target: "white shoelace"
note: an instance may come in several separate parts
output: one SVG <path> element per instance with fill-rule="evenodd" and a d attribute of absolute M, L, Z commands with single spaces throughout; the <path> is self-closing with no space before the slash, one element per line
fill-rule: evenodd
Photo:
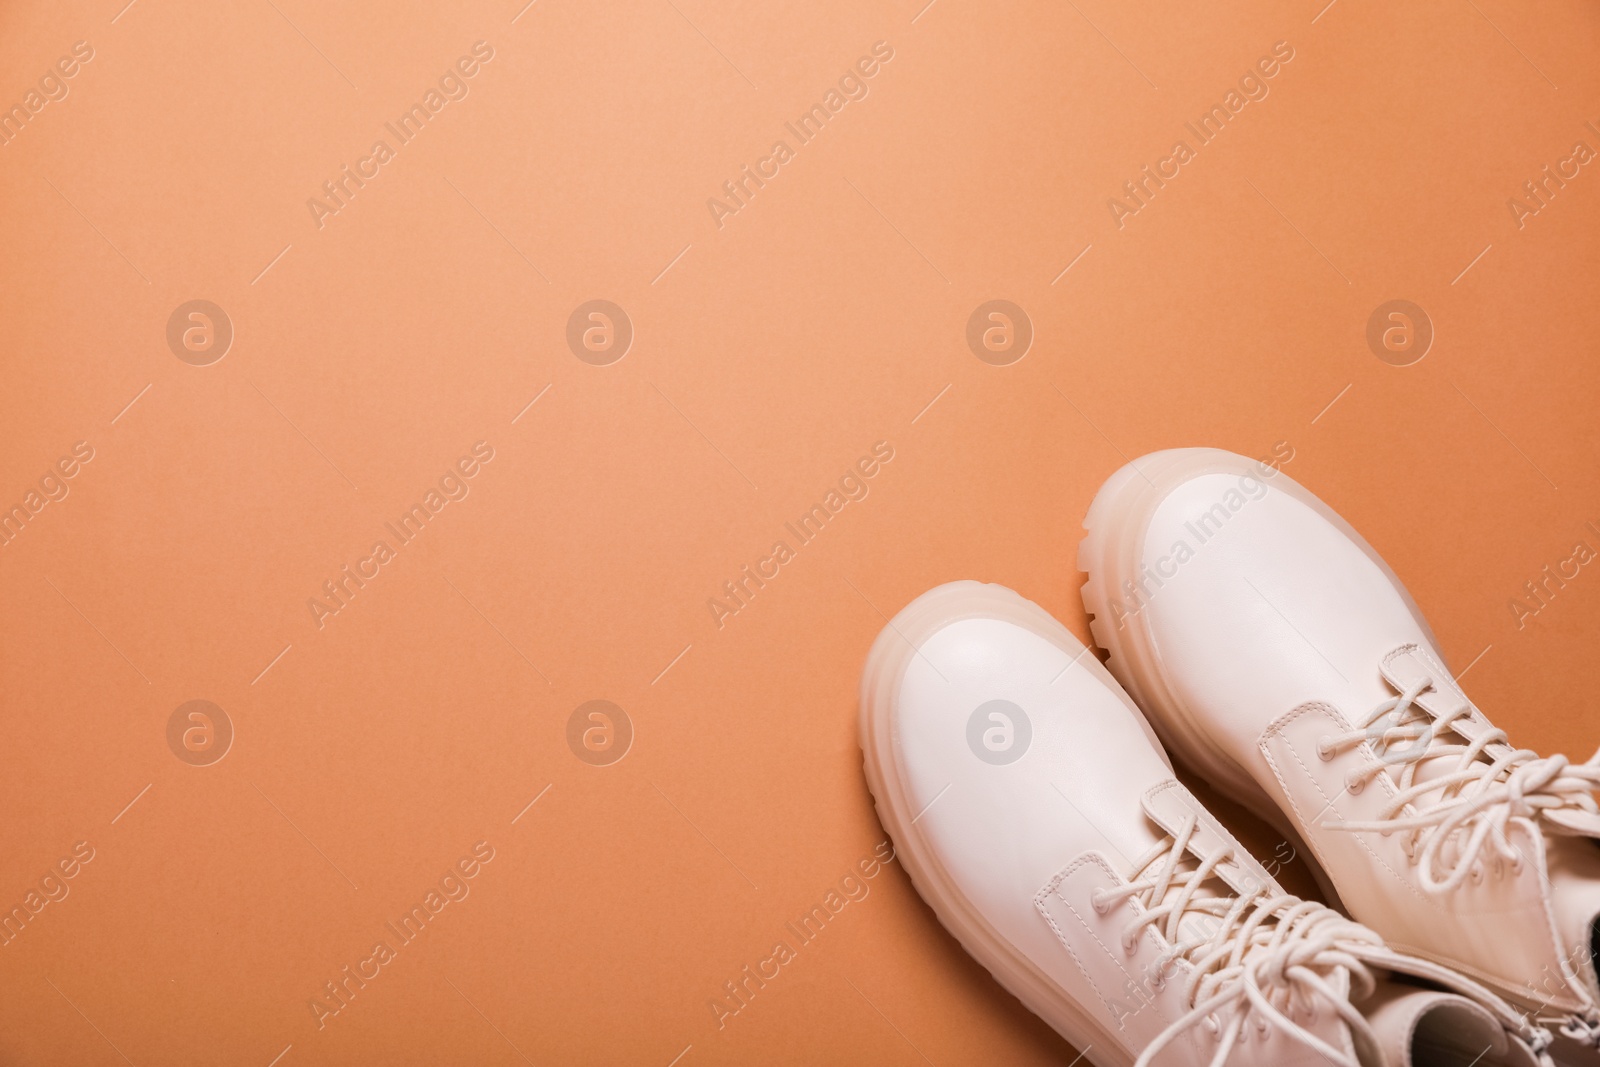
<path fill-rule="evenodd" d="M 1196 896 L 1202 884 L 1215 876 L 1215 868 L 1232 856 L 1232 848 L 1224 848 L 1186 870 L 1180 869 L 1199 820 L 1191 815 L 1176 836 L 1159 843 L 1136 862 L 1133 874 L 1142 876 L 1119 888 L 1097 891 L 1092 903 L 1102 913 L 1126 897 L 1138 897 L 1144 910 L 1123 932 L 1124 947 L 1131 946 L 1145 928 L 1158 923 L 1171 947 L 1155 961 L 1152 987 L 1163 988 L 1169 963 L 1182 958 L 1193 966 L 1185 995 L 1191 1009 L 1161 1032 L 1141 1054 L 1135 1067 L 1147 1067 L 1161 1050 L 1193 1026 L 1203 1024 L 1219 1043 L 1211 1065 L 1220 1067 L 1245 1035 L 1254 1011 L 1256 1028 L 1264 1034 L 1275 1025 L 1338 1067 L 1362 1067 L 1355 1057 L 1330 1045 L 1293 1020 L 1292 1015 L 1315 1021 L 1319 1004 L 1325 1004 L 1351 1028 L 1377 1043 L 1368 1022 L 1332 983 L 1337 970 L 1346 971 L 1357 1000 L 1371 994 L 1375 980 L 1360 956 L 1384 946 L 1378 935 L 1316 902 L 1303 901 L 1269 885 L 1242 896 Z M 1192 938 L 1195 925 L 1214 930 L 1210 937 Z"/>
<path fill-rule="evenodd" d="M 1528 1022 L 1489 989 L 1443 966 L 1395 953 L 1374 932 L 1319 903 L 1301 900 L 1270 883 L 1238 896 L 1196 895 L 1209 879 L 1230 893 L 1215 869 L 1234 855 L 1232 847 L 1222 848 L 1193 866 L 1188 848 L 1199 821 L 1191 814 L 1177 833 L 1156 844 L 1134 864 L 1133 879 L 1121 887 L 1096 891 L 1091 904 L 1102 914 L 1124 898 L 1137 897 L 1143 910 L 1122 932 L 1123 947 L 1131 947 L 1144 929 L 1159 923 L 1170 948 L 1155 960 L 1152 987 L 1158 990 L 1165 986 L 1167 964 L 1182 958 L 1193 968 L 1185 991 L 1190 1010 L 1165 1028 L 1142 1052 L 1134 1067 L 1149 1067 L 1156 1055 L 1193 1026 L 1202 1025 L 1219 1042 L 1210 1067 L 1221 1067 L 1247 1034 L 1253 1011 L 1255 1027 L 1263 1037 L 1275 1026 L 1337 1067 L 1362 1067 L 1358 1057 L 1333 1047 L 1293 1019 L 1296 1015 L 1314 1023 L 1324 1003 L 1370 1048 L 1378 1044 L 1375 1032 L 1351 1001 L 1365 999 L 1376 987 L 1370 967 L 1409 973 L 1478 1003 L 1531 1049 L 1543 1067 L 1554 1067 L 1547 1053 L 1551 1035 Z M 1349 994 L 1342 993 L 1332 984 L 1341 969 L 1349 976 Z M 1197 927 L 1213 930 L 1209 937 L 1183 939 Z"/>
<path fill-rule="evenodd" d="M 1592 814 L 1600 811 L 1591 792 L 1600 787 L 1600 751 L 1586 763 L 1573 765 L 1562 755 L 1542 757 L 1532 750 L 1511 750 L 1505 732 L 1491 727 L 1470 743 L 1454 732 L 1452 723 L 1473 713 L 1469 705 L 1435 716 L 1415 701 L 1432 683 L 1425 676 L 1396 696 L 1379 704 L 1353 732 L 1319 740 L 1319 755 L 1326 759 L 1341 748 L 1370 740 L 1380 760 L 1348 775 L 1345 786 L 1356 793 L 1374 778 L 1398 767 L 1397 790 L 1375 819 L 1363 821 L 1324 820 L 1323 827 L 1358 832 L 1409 831 L 1405 850 L 1412 861 L 1420 863 L 1420 883 L 1428 891 L 1443 892 L 1483 876 L 1482 854 L 1488 845 L 1496 872 L 1506 863 L 1515 874 L 1525 860 L 1506 834 L 1507 825 L 1513 817 L 1536 818 L 1541 810 L 1571 806 Z M 1454 769 L 1418 783 L 1415 775 L 1423 762 L 1458 757 Z M 1403 811 L 1433 792 L 1440 797 L 1410 815 Z M 1469 830 L 1465 841 L 1456 843 L 1449 857 L 1443 851 L 1463 828 Z M 1498 757 L 1487 751 L 1493 744 L 1506 748 Z M 1373 725 L 1389 719 L 1381 734 L 1374 733 Z"/>

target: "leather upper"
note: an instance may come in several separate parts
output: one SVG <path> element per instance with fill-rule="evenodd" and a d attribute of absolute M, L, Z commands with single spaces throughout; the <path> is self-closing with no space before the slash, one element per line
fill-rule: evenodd
<path fill-rule="evenodd" d="M 1467 704 L 1400 589 L 1359 544 L 1314 507 L 1284 489 L 1285 478 L 1258 485 L 1259 495 L 1240 498 L 1238 476 L 1211 472 L 1168 488 L 1145 528 L 1140 559 L 1166 578 L 1134 619 L 1156 651 L 1155 663 L 1179 707 L 1161 713 L 1182 715 L 1214 752 L 1241 768 L 1284 810 L 1330 877 L 1351 914 L 1401 948 L 1439 960 L 1512 993 L 1565 1012 L 1582 1010 L 1593 1000 L 1571 966 L 1549 897 L 1544 835 L 1530 819 L 1512 819 L 1508 834 L 1527 860 L 1520 872 L 1490 869 L 1445 895 L 1421 888 L 1404 833 L 1354 832 L 1326 828 L 1324 822 L 1373 820 L 1396 788 L 1387 773 L 1352 791 L 1351 773 L 1380 759 L 1367 740 L 1326 754 L 1324 740 L 1351 733 L 1369 712 L 1424 675 L 1433 684 L 1417 701 L 1433 711 Z M 1459 729 L 1469 739 L 1491 726 L 1475 708 Z M 1191 547 L 1180 567 L 1170 562 L 1180 541 Z"/>
<path fill-rule="evenodd" d="M 1135 1054 L 1190 1009 L 1184 993 L 1190 966 L 1182 960 L 1156 967 L 1170 943 L 1148 925 L 1126 947 L 1122 938 L 1142 906 L 1126 898 L 1102 912 L 1095 907 L 1096 892 L 1125 886 L 1133 864 L 1191 816 L 1201 821 L 1192 842 L 1197 858 L 1230 846 L 1235 854 L 1220 873 L 1236 889 L 1276 888 L 1270 877 L 1175 779 L 1149 728 L 1121 693 L 1057 645 L 1024 627 L 996 619 L 971 618 L 952 622 L 929 637 L 907 661 L 894 703 L 894 750 L 918 834 L 932 851 L 945 875 L 994 931 Z M 968 722 L 977 709 L 1002 700 L 1024 711 L 1031 734 L 1026 752 L 1008 764 L 987 763 L 973 752 Z M 1323 1057 L 1280 1033 L 1252 1031 L 1234 1062 L 1321 1065 Z M 1156 1059 L 1162 1064 L 1206 1064 L 1216 1052 L 1216 1042 L 1201 1025 L 1188 1029 Z M 1330 1010 L 1313 1027 L 1331 1045 L 1350 1054 L 1350 1035 Z"/>

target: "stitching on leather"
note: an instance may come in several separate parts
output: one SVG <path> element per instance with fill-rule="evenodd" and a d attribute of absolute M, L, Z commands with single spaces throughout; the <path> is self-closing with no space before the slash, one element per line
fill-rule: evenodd
<path fill-rule="evenodd" d="M 1280 767 L 1268 747 L 1268 741 L 1274 737 L 1283 738 L 1286 748 L 1326 805 L 1328 797 L 1305 763 L 1283 735 L 1283 728 L 1304 714 L 1320 710 L 1338 725 L 1348 730 L 1350 724 L 1336 708 L 1323 702 L 1309 702 L 1296 708 L 1269 726 L 1258 746 L 1270 766 L 1299 823 L 1305 825 L 1300 810 L 1287 786 Z M 1450 910 L 1418 889 L 1409 878 L 1403 876 L 1383 860 L 1360 834 L 1354 834 L 1358 842 L 1381 867 L 1408 889 L 1412 896 L 1421 901 L 1431 910 L 1455 917 Z M 1487 973 L 1457 961 L 1446 961 L 1415 946 L 1403 946 L 1397 941 L 1390 941 L 1391 945 L 1404 948 L 1412 954 L 1454 967 L 1472 975 L 1482 981 L 1492 980 Z M 1384 658 L 1386 668 L 1393 658 L 1408 651 L 1415 651 L 1426 659 L 1427 653 L 1414 644 L 1403 646 Z M 1395 796 L 1398 790 L 1386 773 L 1375 778 L 1389 796 Z M 1381 763 L 1372 751 L 1372 746 L 1370 740 L 1361 742 L 1366 761 Z M 1321 851 L 1307 833 L 1306 841 L 1318 858 L 1322 859 Z M 1566 959 L 1558 952 L 1558 965 L 1564 970 L 1568 969 Z M 1559 941 L 1552 926 L 1549 931 L 1558 946 Z M 1324 870 L 1332 870 L 1332 866 L 1323 861 Z M 1467 699 L 1475 714 L 1478 709 Z M 1538 847 L 1536 835 L 1529 835 L 1534 838 L 1536 851 Z M 1443 672 L 1442 665 L 1435 665 Z"/>
<path fill-rule="evenodd" d="M 1476 712 L 1476 707 L 1461 688 L 1448 668 L 1425 648 L 1418 643 L 1408 643 L 1397 647 L 1382 658 L 1382 665 L 1386 678 L 1390 674 L 1400 673 L 1394 669 L 1394 661 L 1405 655 L 1411 655 L 1417 658 L 1427 670 L 1432 688 L 1442 693 L 1447 686 Z"/>
<path fill-rule="evenodd" d="M 1059 891 L 1060 882 L 1081 866 L 1092 864 L 1100 868 L 1114 881 L 1118 882 L 1122 881 L 1104 859 L 1093 853 L 1086 853 L 1070 864 L 1054 877 L 1050 883 L 1035 898 L 1036 906 L 1042 908 L 1043 899 L 1051 895 L 1057 896 L 1085 928 L 1087 932 L 1125 976 L 1131 978 L 1126 969 L 1071 904 Z"/>
<path fill-rule="evenodd" d="M 1285 742 L 1285 749 L 1300 767 L 1307 780 L 1323 800 L 1325 810 L 1333 803 L 1293 746 L 1282 735 L 1279 724 L 1286 724 L 1302 714 L 1319 711 L 1329 716 L 1336 725 L 1349 729 L 1349 724 L 1336 708 L 1323 702 L 1309 702 L 1298 707 L 1269 727 L 1267 734 L 1275 734 Z M 1412 895 L 1431 909 L 1448 913 L 1446 909 L 1420 892 L 1408 877 L 1404 877 L 1384 860 L 1359 832 L 1354 837 L 1361 848 L 1368 852 L 1375 862 L 1410 891 Z M 1267 741 L 1263 740 L 1259 746 L 1293 807 L 1294 800 L 1267 746 Z M 1376 779 L 1390 796 L 1395 795 L 1395 788 L 1384 774 Z M 1379 762 L 1371 752 L 1370 741 L 1362 741 L 1363 752 L 1371 763 Z M 1324 868 L 1331 872 L 1332 867 L 1324 862 Z M 1302 817 L 1301 825 L 1307 825 Z M 1295 806 L 1297 817 L 1300 810 Z"/>
<path fill-rule="evenodd" d="M 1392 668 L 1393 661 L 1401 656 L 1415 652 L 1420 651 L 1420 646 L 1413 642 L 1403 644 L 1392 650 L 1383 657 L 1382 663 L 1385 668 Z"/>
<path fill-rule="evenodd" d="M 1279 887 L 1277 881 L 1228 829 L 1222 822 L 1200 804 L 1194 811 L 1198 819 L 1198 829 L 1216 838 L 1219 847 L 1231 851 L 1230 863 L 1234 871 L 1240 875 L 1258 879 L 1263 887 Z M 1144 795 L 1145 802 L 1153 807 L 1160 796 L 1176 790 L 1187 808 L 1192 800 L 1197 801 L 1178 779 L 1172 778 L 1150 788 Z"/>
<path fill-rule="evenodd" d="M 1269 740 L 1275 737 L 1281 737 L 1285 726 L 1311 709 L 1312 705 L 1302 704 L 1293 709 L 1285 715 L 1269 724 L 1258 743 L 1258 748 L 1272 769 L 1285 798 L 1289 803 L 1297 824 L 1306 827 L 1307 823 L 1269 747 Z M 1301 835 L 1309 839 L 1309 833 Z"/>
<path fill-rule="evenodd" d="M 1110 960 L 1126 978 L 1131 978 L 1126 970 L 1067 900 L 1059 891 L 1060 882 L 1080 867 L 1092 863 L 1106 872 L 1111 878 L 1116 879 L 1116 875 L 1103 860 L 1091 853 L 1087 853 L 1071 863 L 1048 882 L 1034 897 L 1035 907 L 1044 918 L 1087 982 L 1102 1002 L 1109 1018 L 1117 1024 L 1119 1031 L 1126 1032 L 1117 1013 L 1100 988 L 1100 983 L 1091 975 L 1076 951 L 1072 947 L 1057 923 L 1045 906 L 1045 901 L 1052 895 L 1056 896 L 1080 923 Z"/>
<path fill-rule="evenodd" d="M 1445 665 L 1425 648 L 1416 645 L 1416 654 L 1429 666 L 1433 688 L 1442 692 L 1446 686 L 1467 708 L 1466 720 L 1487 730 L 1495 728 L 1473 700 L 1467 695 L 1454 676 Z"/>
<path fill-rule="evenodd" d="M 1148 789 L 1143 797 L 1144 802 L 1154 807 L 1157 799 L 1164 794 L 1182 788 L 1181 783 L 1175 778 L 1170 778 Z"/>
<path fill-rule="evenodd" d="M 1145 794 L 1145 799 L 1152 799 L 1164 792 L 1168 791 L 1175 787 L 1179 784 L 1175 778 L 1169 778 L 1154 786 L 1147 790 Z"/>
<path fill-rule="evenodd" d="M 1493 729 L 1492 725 L 1459 684 L 1446 666 L 1426 648 L 1416 643 L 1410 643 L 1400 646 L 1383 657 L 1382 666 L 1387 681 L 1390 674 L 1396 674 L 1392 663 L 1403 655 L 1411 654 L 1420 660 L 1428 672 L 1432 689 L 1441 695 L 1453 695 L 1467 707 L 1466 720 L 1487 729 Z"/>

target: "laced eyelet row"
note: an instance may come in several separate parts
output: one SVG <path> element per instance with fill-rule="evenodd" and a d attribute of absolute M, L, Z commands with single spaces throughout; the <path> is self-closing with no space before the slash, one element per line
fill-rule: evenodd
<path fill-rule="evenodd" d="M 1521 877 L 1525 859 L 1507 835 L 1507 819 L 1512 816 L 1531 819 L 1565 808 L 1600 815 L 1594 794 L 1600 790 L 1600 752 L 1582 764 L 1572 764 L 1563 756 L 1540 757 L 1532 750 L 1512 748 L 1504 732 L 1493 728 L 1469 703 L 1438 710 L 1420 699 L 1429 689 L 1440 690 L 1433 678 L 1423 674 L 1377 706 L 1370 714 L 1353 722 L 1350 734 L 1325 733 L 1316 740 L 1317 758 L 1331 763 L 1347 745 L 1361 744 L 1362 764 L 1342 777 L 1345 793 L 1360 794 L 1369 780 L 1382 779 L 1387 802 L 1381 811 L 1368 818 L 1335 817 L 1321 822 L 1323 827 L 1361 833 L 1400 834 L 1408 865 L 1419 868 L 1420 888 L 1439 894 L 1464 884 L 1482 885 L 1486 878 Z M 1437 760 L 1452 761 L 1445 776 L 1419 775 L 1419 768 Z M 1467 834 L 1453 856 L 1444 848 L 1458 830 Z M 1476 727 L 1463 732 L 1455 726 L 1469 723 Z"/>
<path fill-rule="evenodd" d="M 1191 1026 L 1201 1025 L 1215 1044 L 1250 1041 L 1258 1046 L 1284 1036 L 1320 1051 L 1326 1048 L 1297 1021 L 1304 1014 L 1316 1020 L 1316 997 L 1339 999 L 1319 982 L 1306 989 L 1295 971 L 1303 967 L 1318 975 L 1347 971 L 1353 986 L 1369 985 L 1373 980 L 1362 959 L 1381 944 L 1377 935 L 1317 904 L 1300 901 L 1274 885 L 1218 896 L 1199 891 L 1210 879 L 1218 879 L 1230 890 L 1232 849 L 1212 851 L 1193 847 L 1199 818 L 1191 814 L 1178 829 L 1133 862 L 1124 883 L 1094 887 L 1085 900 L 1107 923 L 1126 916 L 1129 923 L 1118 932 L 1123 951 L 1130 959 L 1142 953 L 1151 966 L 1141 968 L 1141 987 L 1151 993 L 1164 990 L 1175 976 L 1186 1004 L 1173 1003 L 1179 994 L 1167 993 L 1162 1002 L 1182 1012 L 1145 1050 L 1142 1060 L 1149 1061 Z M 1286 1009 L 1294 1021 L 1277 1015 Z M 1271 1007 L 1258 1003 L 1265 994 Z"/>

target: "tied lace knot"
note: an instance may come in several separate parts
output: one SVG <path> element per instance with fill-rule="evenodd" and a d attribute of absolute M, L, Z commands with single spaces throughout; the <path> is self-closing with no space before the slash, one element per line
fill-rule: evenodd
<path fill-rule="evenodd" d="M 1539 807 L 1547 806 L 1552 797 L 1540 794 L 1560 779 L 1569 762 L 1566 756 L 1558 754 L 1527 763 L 1513 771 L 1506 781 L 1508 801 L 1515 816 L 1534 817 Z"/>
<path fill-rule="evenodd" d="M 1237 889 L 1217 869 L 1235 855 L 1235 845 L 1225 844 L 1202 856 L 1192 844 L 1200 819 L 1192 812 L 1177 830 L 1160 841 L 1134 863 L 1129 880 L 1122 886 L 1097 890 L 1091 899 L 1096 912 L 1106 914 L 1116 902 L 1132 898 L 1137 907 L 1122 936 L 1125 947 L 1132 948 L 1143 931 L 1159 925 L 1165 947 L 1154 963 L 1152 985 L 1161 989 L 1172 976 L 1189 971 L 1184 996 L 1189 1010 L 1162 1030 L 1139 1056 L 1135 1067 L 1149 1067 L 1164 1048 L 1198 1025 L 1218 1043 L 1210 1067 L 1221 1067 L 1252 1029 L 1264 1036 L 1277 1029 L 1337 1067 L 1362 1067 L 1357 1048 L 1377 1049 L 1376 1032 L 1352 1003 L 1367 999 L 1378 987 L 1373 968 L 1409 974 L 1471 1000 L 1496 1018 L 1505 1032 L 1526 1043 L 1541 1067 L 1555 1067 L 1548 1053 L 1552 1036 L 1479 983 L 1439 964 L 1394 952 L 1377 933 L 1320 904 L 1288 895 L 1268 877 L 1257 878 L 1246 871 L 1245 887 Z M 1355 1040 L 1348 1050 L 1334 1047 L 1310 1030 L 1323 1006 L 1330 1009 Z M 1580 1038 L 1600 1046 L 1600 1015 L 1594 1016 Z M 1181 961 L 1185 966 L 1169 972 L 1168 966 Z"/>
<path fill-rule="evenodd" d="M 1351 733 L 1323 739 L 1318 748 L 1328 752 L 1370 741 L 1379 760 L 1351 773 L 1347 782 L 1352 793 L 1379 776 L 1392 771 L 1396 789 L 1374 819 L 1362 821 L 1324 820 L 1323 827 L 1354 832 L 1407 832 L 1406 855 L 1420 865 L 1419 883 L 1430 892 L 1444 892 L 1460 886 L 1468 877 L 1481 880 L 1486 849 L 1497 871 L 1504 865 L 1519 873 L 1525 858 L 1508 837 L 1512 818 L 1535 819 L 1541 812 L 1564 807 L 1600 814 L 1592 791 L 1600 787 L 1600 752 L 1583 764 L 1572 765 L 1564 755 L 1542 757 L 1530 749 L 1512 749 L 1505 731 L 1490 727 L 1471 739 L 1455 730 L 1455 723 L 1474 714 L 1470 703 L 1435 715 L 1416 701 L 1434 683 L 1426 675 L 1376 707 Z M 1455 759 L 1445 771 L 1417 781 L 1420 766 Z"/>
<path fill-rule="evenodd" d="M 1131 946 L 1145 928 L 1160 925 L 1168 947 L 1153 964 L 1158 987 L 1175 974 L 1168 966 L 1182 960 L 1190 971 L 1184 995 L 1190 1010 L 1166 1027 L 1143 1051 L 1135 1067 L 1148 1067 L 1163 1048 L 1199 1024 L 1218 1041 L 1211 1067 L 1221 1067 L 1252 1025 L 1263 1034 L 1276 1028 L 1339 1067 L 1361 1067 L 1359 1060 L 1318 1037 L 1294 1018 L 1314 1020 L 1323 1006 L 1375 1044 L 1375 1034 L 1337 982 L 1342 971 L 1359 1000 L 1374 990 L 1376 981 L 1361 956 L 1384 949 L 1378 935 L 1319 904 L 1290 896 L 1269 881 L 1239 895 L 1200 895 L 1201 884 L 1221 880 L 1216 868 L 1234 855 L 1231 845 L 1194 860 L 1189 850 L 1199 819 L 1191 814 L 1175 834 L 1158 843 L 1134 864 L 1133 879 L 1121 887 L 1098 891 L 1093 902 L 1102 913 L 1119 900 L 1136 897 L 1141 907 L 1123 934 L 1123 944 Z"/>
<path fill-rule="evenodd" d="M 1561 1022 L 1560 1031 L 1563 1036 L 1592 1048 L 1600 1049 L 1600 1015 L 1591 1014 L 1584 1016 L 1572 1015 Z M 1548 1036 L 1545 1043 L 1547 1047 L 1552 1042 Z"/>

